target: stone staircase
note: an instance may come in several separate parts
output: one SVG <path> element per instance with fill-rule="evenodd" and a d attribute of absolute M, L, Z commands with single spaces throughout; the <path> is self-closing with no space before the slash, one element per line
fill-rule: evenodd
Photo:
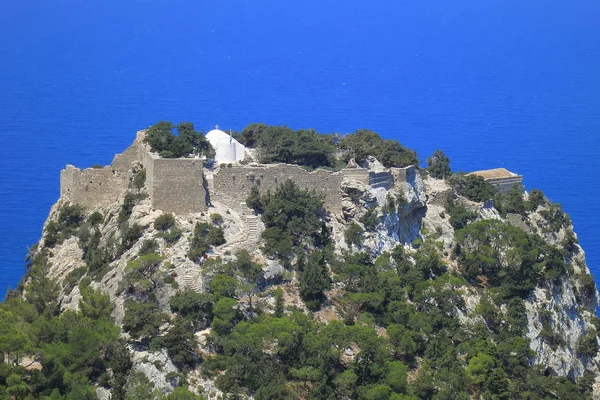
<path fill-rule="evenodd" d="M 183 285 L 187 288 L 194 291 L 198 292 L 201 291 L 200 279 L 199 278 L 198 274 L 191 271 L 189 271 L 182 277 Z"/>
<path fill-rule="evenodd" d="M 254 215 L 245 215 L 246 226 L 247 232 L 247 236 L 245 245 L 247 249 L 249 249 L 257 246 L 260 239 L 259 224 L 259 217 Z"/>
<path fill-rule="evenodd" d="M 240 203 L 239 211 L 241 211 L 240 220 L 241 223 L 240 232 L 233 237 L 229 242 L 219 249 L 221 253 L 227 251 L 233 253 L 239 249 L 246 249 L 252 251 L 258 246 L 262 231 L 262 222 L 258 216 L 254 215 L 253 210 L 247 207 L 245 203 Z"/>

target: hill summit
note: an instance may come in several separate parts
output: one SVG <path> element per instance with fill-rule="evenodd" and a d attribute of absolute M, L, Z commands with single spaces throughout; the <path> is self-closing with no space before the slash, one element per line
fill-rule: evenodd
<path fill-rule="evenodd" d="M 597 305 L 599 296 L 568 216 L 538 190 L 524 190 L 521 176 L 502 169 L 453 174 L 448 157 L 439 150 L 427 159 L 428 168 L 419 168 L 416 152 L 365 129 L 345 136 L 252 123 L 241 132 L 198 133 L 192 124 L 161 122 L 138 133 L 133 144 L 109 164 L 82 170 L 69 165 L 61 174 L 61 197 L 51 210 L 40 240 L 30 251 L 26 276 L 0 307 L 0 333 L 3 358 L 0 370 L 0 397 L 64 399 L 502 399 L 597 398 L 600 394 Z"/>

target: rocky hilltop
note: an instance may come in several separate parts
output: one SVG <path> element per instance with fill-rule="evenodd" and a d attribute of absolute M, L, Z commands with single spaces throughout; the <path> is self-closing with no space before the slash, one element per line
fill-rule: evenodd
<path fill-rule="evenodd" d="M 204 164 L 202 211 L 165 212 L 154 205 L 149 174 L 141 156 L 120 169 L 118 195 L 111 187 L 111 201 L 81 205 L 65 195 L 52 207 L 41 240 L 28 254 L 28 271 L 17 290 L 10 292 L 0 310 L 0 343 L 4 357 L 0 377 L 0 393 L 7 398 L 147 399 L 230 398 L 427 399 L 600 398 L 597 309 L 599 296 L 568 216 L 538 190 L 525 191 L 517 184 L 502 192 L 480 176 L 450 173 L 448 160 L 440 151 L 428 159 L 428 169 L 380 161 L 372 155 L 356 151 L 364 130 L 333 144 L 335 158 L 344 162 L 337 184 L 323 192 L 287 173 L 265 191 L 259 184 L 247 186 L 243 203 L 214 195 L 213 177 L 236 168 L 268 168 L 251 157 L 239 166 Z M 248 139 L 276 133 L 265 126 L 250 126 L 237 138 L 252 149 Z M 150 153 L 154 152 L 147 140 L 136 144 Z M 381 159 L 390 154 L 372 150 Z"/>

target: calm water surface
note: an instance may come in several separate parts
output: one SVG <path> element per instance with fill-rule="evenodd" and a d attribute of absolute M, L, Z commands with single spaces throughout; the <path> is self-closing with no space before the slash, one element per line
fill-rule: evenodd
<path fill-rule="evenodd" d="M 59 0 L 50 2 L 12 2 L 3 6 L 0 22 L 0 292 L 16 285 L 23 273 L 23 260 L 27 247 L 40 238 L 42 224 L 59 194 L 59 171 L 68 163 L 81 167 L 110 162 L 114 153 L 124 150 L 132 141 L 136 131 L 159 120 L 192 121 L 205 130 L 218 123 L 222 128 L 240 129 L 251 121 L 345 133 L 367 127 L 417 150 L 423 160 L 438 147 L 449 155 L 454 169 L 466 170 L 503 167 L 524 175 L 527 188 L 542 188 L 551 199 L 562 204 L 573 219 L 593 273 L 600 278 L 600 208 L 599 163 L 600 94 L 600 3 L 593 1 L 517 0 L 397 1 L 329 1 L 277 2 L 265 0 L 243 1 L 114 1 Z"/>

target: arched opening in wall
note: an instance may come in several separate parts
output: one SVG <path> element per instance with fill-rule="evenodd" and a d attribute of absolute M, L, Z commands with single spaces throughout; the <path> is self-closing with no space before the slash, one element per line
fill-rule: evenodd
<path fill-rule="evenodd" d="M 554 370 L 553 368 L 549 367 L 544 370 L 544 375 L 547 377 L 553 377 L 557 376 L 557 374 Z"/>

